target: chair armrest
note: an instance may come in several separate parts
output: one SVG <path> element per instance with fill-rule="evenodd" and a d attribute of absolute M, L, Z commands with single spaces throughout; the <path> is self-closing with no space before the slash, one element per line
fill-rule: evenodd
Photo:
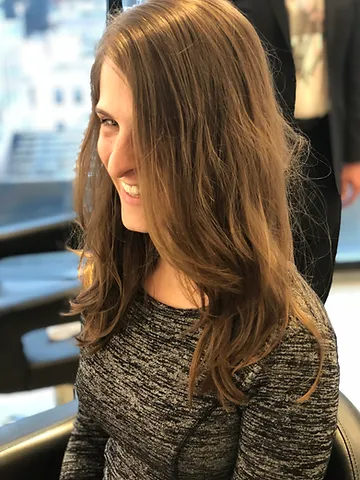
<path fill-rule="evenodd" d="M 26 478 L 53 480 L 58 480 L 63 456 L 72 429 L 78 406 L 77 399 L 69 403 L 13 423 L 0 428 L 0 479 L 15 480 Z"/>

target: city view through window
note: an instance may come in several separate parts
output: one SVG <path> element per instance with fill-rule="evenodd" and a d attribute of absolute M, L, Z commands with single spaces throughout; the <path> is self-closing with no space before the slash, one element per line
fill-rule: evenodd
<path fill-rule="evenodd" d="M 51 222 L 51 218 L 72 217 L 72 182 L 76 157 L 90 111 L 90 97 L 89 74 L 94 55 L 94 50 L 104 28 L 106 15 L 106 2 L 97 0 L 29 0 L 25 1 L 5 0 L 0 8 L 0 26 L 2 41 L 0 45 L 0 232 L 10 230 L 32 222 Z"/>

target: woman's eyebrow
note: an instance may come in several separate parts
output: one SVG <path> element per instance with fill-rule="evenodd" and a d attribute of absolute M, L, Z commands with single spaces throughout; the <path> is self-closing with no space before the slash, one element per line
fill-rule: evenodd
<path fill-rule="evenodd" d="M 99 114 L 109 117 L 112 117 L 112 115 L 101 108 L 96 107 L 95 110 L 96 113 Z"/>

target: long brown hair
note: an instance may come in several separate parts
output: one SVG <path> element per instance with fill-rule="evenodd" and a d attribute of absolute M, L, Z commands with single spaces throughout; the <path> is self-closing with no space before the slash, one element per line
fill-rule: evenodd
<path fill-rule="evenodd" d="M 319 343 L 320 357 L 318 376 L 311 389 L 301 400 L 308 398 L 319 380 L 322 358 L 321 337 L 308 313 L 301 308 L 292 290 L 292 283 L 297 274 L 294 265 L 289 203 L 291 188 L 299 177 L 299 155 L 301 140 L 286 123 L 276 103 L 266 57 L 256 32 L 244 16 L 226 0 L 151 0 L 111 18 L 98 48 L 91 74 L 92 112 L 77 164 L 75 199 L 79 222 L 83 232 L 81 247 L 85 276 L 84 289 L 72 305 L 72 312 L 84 314 L 85 322 L 80 343 L 95 348 L 103 347 L 112 331 L 124 328 L 127 308 L 147 277 L 155 268 L 159 255 L 186 277 L 201 295 L 203 305 L 193 330 L 201 332 L 189 373 L 189 396 L 191 401 L 201 372 L 205 371 L 223 406 L 227 401 L 240 404 L 245 398 L 234 382 L 234 373 L 268 355 L 280 341 L 290 316 L 296 316 L 313 334 Z M 110 60 L 126 78 L 132 90 L 134 115 L 132 140 L 149 234 L 127 231 L 122 224 L 118 195 L 96 152 L 100 124 L 94 111 L 99 98 L 100 73 L 104 60 Z"/>

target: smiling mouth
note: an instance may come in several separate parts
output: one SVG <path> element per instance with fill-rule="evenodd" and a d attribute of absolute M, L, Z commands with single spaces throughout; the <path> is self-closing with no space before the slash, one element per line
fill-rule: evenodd
<path fill-rule="evenodd" d="M 126 183 L 122 180 L 120 180 L 122 186 L 125 192 L 130 196 L 134 198 L 139 198 L 140 196 L 140 189 L 138 185 L 130 185 Z"/>

